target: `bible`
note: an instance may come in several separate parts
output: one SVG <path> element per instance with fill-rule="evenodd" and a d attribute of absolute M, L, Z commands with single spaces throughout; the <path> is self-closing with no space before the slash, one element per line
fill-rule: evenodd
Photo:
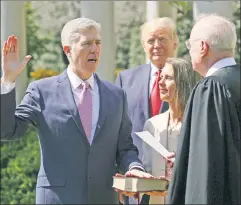
<path fill-rule="evenodd" d="M 138 192 L 157 191 L 167 191 L 169 182 L 168 181 L 164 179 L 160 179 L 152 178 L 151 179 L 145 178 L 127 177 L 121 176 L 122 177 L 114 176 L 113 179 L 113 185 L 112 187 L 123 191 L 132 192 Z"/>

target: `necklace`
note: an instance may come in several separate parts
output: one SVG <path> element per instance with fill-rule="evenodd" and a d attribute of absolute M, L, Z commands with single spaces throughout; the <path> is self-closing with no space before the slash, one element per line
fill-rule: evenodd
<path fill-rule="evenodd" d="M 177 126 L 178 126 L 179 122 L 175 124 L 174 123 L 169 125 L 168 128 L 168 134 L 171 135 L 173 131 L 173 129 L 174 131 Z"/>
<path fill-rule="evenodd" d="M 171 135 L 173 130 L 174 130 L 175 126 L 176 125 L 171 124 L 173 125 L 169 125 L 168 127 L 168 131 L 169 135 Z"/>

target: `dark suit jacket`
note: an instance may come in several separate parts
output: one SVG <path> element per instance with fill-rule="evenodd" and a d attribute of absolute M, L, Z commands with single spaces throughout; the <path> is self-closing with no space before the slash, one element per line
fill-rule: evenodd
<path fill-rule="evenodd" d="M 141 160 L 143 152 L 142 151 L 142 140 L 133 133 L 136 132 L 143 131 L 144 123 L 145 125 L 146 120 L 150 118 L 149 91 L 149 85 L 151 68 L 151 64 L 145 64 L 133 69 L 128 69 L 120 72 L 116 80 L 116 84 L 125 90 L 127 94 L 128 108 L 128 113 L 133 125 L 132 131 L 132 135 L 134 143 L 138 148 L 139 152 L 139 156 Z M 161 108 L 161 112 L 165 112 L 168 108 L 168 103 L 164 102 Z"/>
<path fill-rule="evenodd" d="M 125 172 L 135 165 L 142 166 L 138 157 L 138 152 L 132 141 L 131 134 L 131 122 L 128 116 L 126 95 L 123 90 L 112 84 L 101 80 L 95 74 L 95 78 L 99 87 L 100 101 L 100 109 L 98 123 L 95 133 L 92 145 L 90 146 L 82 126 L 79 114 L 74 99 L 69 79 L 65 70 L 63 73 L 58 76 L 48 78 L 33 82 L 29 85 L 24 98 L 20 105 L 16 109 L 15 96 L 15 89 L 9 93 L 1 95 L 1 139 L 8 140 L 17 139 L 25 134 L 28 123 L 36 127 L 40 143 L 41 153 L 41 162 L 37 180 L 36 195 L 36 204 L 118 204 L 118 200 L 117 195 L 112 187 L 113 181 L 111 177 L 117 173 L 116 163 L 120 171 Z"/>

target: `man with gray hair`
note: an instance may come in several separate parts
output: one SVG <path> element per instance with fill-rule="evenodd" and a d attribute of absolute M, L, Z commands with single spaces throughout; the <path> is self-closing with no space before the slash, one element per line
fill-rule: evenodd
<path fill-rule="evenodd" d="M 177 149 L 175 163 L 171 182 L 168 193 L 167 204 L 240 204 L 240 123 L 241 119 L 240 112 L 240 65 L 236 64 L 234 57 L 237 38 L 236 31 L 234 24 L 222 16 L 213 14 L 203 16 L 194 26 L 191 32 L 190 37 L 186 44 L 189 50 L 194 70 L 201 74 L 204 77 L 195 87 L 189 99 L 184 115 L 183 123 Z"/>
<path fill-rule="evenodd" d="M 2 55 L 1 102 L 1 140 L 14 140 L 23 136 L 29 124 L 34 126 L 37 130 L 41 151 L 41 162 L 37 180 L 36 199 L 36 204 L 118 204 L 118 194 L 112 189 L 113 177 L 116 173 L 117 169 L 128 176 L 147 177 L 152 177 L 143 171 L 143 166 L 138 158 L 138 150 L 133 144 L 131 136 L 131 122 L 128 116 L 126 95 L 124 91 L 111 83 L 101 80 L 95 72 L 99 63 L 101 50 L 100 25 L 91 19 L 85 18 L 80 18 L 69 21 L 63 28 L 61 35 L 63 49 L 69 61 L 69 67 L 59 75 L 30 83 L 23 100 L 16 108 L 15 97 L 15 80 L 30 59 L 30 56 L 26 56 L 22 64 L 18 62 L 18 39 L 14 36 L 10 36 L 4 44 Z"/>

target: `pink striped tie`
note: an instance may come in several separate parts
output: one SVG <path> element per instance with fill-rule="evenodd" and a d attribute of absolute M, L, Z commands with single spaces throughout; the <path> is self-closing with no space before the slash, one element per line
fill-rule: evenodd
<path fill-rule="evenodd" d="M 88 82 L 85 82 L 81 83 L 80 87 L 83 89 L 80 96 L 80 100 L 78 109 L 81 121 L 85 132 L 88 140 L 90 142 L 91 135 L 92 121 L 92 97 L 89 83 Z"/>

